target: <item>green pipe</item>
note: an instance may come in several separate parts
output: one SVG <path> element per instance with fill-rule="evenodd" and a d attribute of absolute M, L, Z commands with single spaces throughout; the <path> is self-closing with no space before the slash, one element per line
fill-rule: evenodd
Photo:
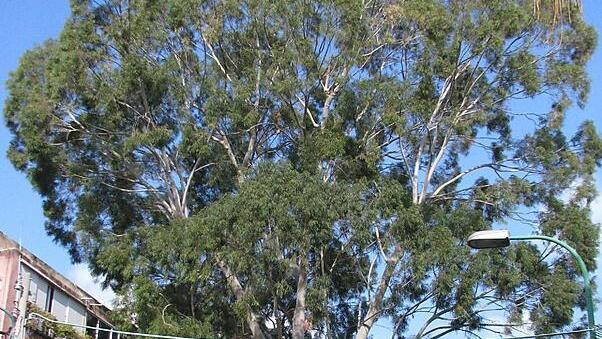
<path fill-rule="evenodd" d="M 5 309 L 1 307 L 0 306 L 0 311 L 4 312 L 9 318 L 11 322 L 11 327 L 10 332 L 13 333 L 12 332 L 15 328 L 15 324 L 16 326 L 15 320 L 12 314 Z M 9 338 L 13 338 L 12 333 Z"/>
<path fill-rule="evenodd" d="M 559 245 L 567 250 L 573 256 L 579 267 L 584 281 L 584 285 L 588 320 L 588 326 L 590 330 L 590 338 L 596 339 L 594 313 L 594 307 L 589 275 L 587 268 L 583 260 L 576 250 L 563 241 L 552 237 L 537 235 L 530 235 L 528 236 L 510 236 L 509 240 L 543 240 L 552 242 Z"/>

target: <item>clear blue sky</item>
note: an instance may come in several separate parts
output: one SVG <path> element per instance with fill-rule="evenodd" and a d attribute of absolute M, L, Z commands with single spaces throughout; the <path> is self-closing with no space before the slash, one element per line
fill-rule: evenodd
<path fill-rule="evenodd" d="M 53 243 L 43 229 L 44 219 L 39 195 L 32 189 L 25 176 L 15 170 L 4 156 L 11 137 L 2 119 L 0 131 L 0 231 L 16 240 L 21 239 L 23 245 L 60 272 L 77 280 L 77 276 L 82 276 L 80 283 L 92 287 L 91 283 L 86 281 L 86 275 L 79 271 L 82 267 L 74 268 L 65 249 Z M 9 72 L 17 67 L 20 56 L 27 50 L 41 43 L 47 39 L 57 37 L 69 13 L 68 1 L 56 0 L 0 0 L 0 103 L 3 108 L 7 94 L 4 84 L 8 78 Z M 576 108 L 569 112 L 567 126 L 571 132 L 583 119 L 591 119 L 595 121 L 599 131 L 602 131 L 602 116 L 599 112 L 602 108 L 602 46 L 599 46 L 588 67 L 592 81 L 592 87 L 588 104 L 583 110 Z M 598 34 L 602 37 L 602 22 L 600 18 L 602 11 L 602 1 L 585 0 L 583 4 L 587 20 L 596 27 Z M 598 199 L 593 215 L 596 222 L 602 222 L 602 199 Z M 543 107 L 534 107 L 530 104 L 529 109 L 542 112 L 549 108 L 549 104 Z M 602 191 L 602 177 L 599 172 L 597 177 L 599 190 Z M 598 270 L 598 285 L 602 287 L 602 270 Z M 602 256 L 598 263 L 602 267 Z"/>
<path fill-rule="evenodd" d="M 39 195 L 34 191 L 23 173 L 17 172 L 6 158 L 6 151 L 11 137 L 5 125 L 2 113 L 2 122 L 0 128 L 0 230 L 17 241 L 21 237 L 23 245 L 29 249 L 59 271 L 66 274 L 70 271 L 70 260 L 65 250 L 52 242 L 43 229 L 44 219 Z M 4 109 L 4 102 L 7 95 L 5 84 L 9 76 L 9 72 L 16 69 L 20 56 L 27 50 L 51 38 L 58 36 L 69 13 L 69 6 L 68 1 L 56 0 L 2 0 L 0 4 L 0 100 Z"/>
<path fill-rule="evenodd" d="M 90 275 L 85 265 L 72 265 L 65 249 L 54 243 L 47 235 L 43 227 L 44 219 L 40 197 L 32 188 L 23 173 L 17 172 L 5 157 L 6 151 L 11 137 L 2 117 L 0 125 L 0 230 L 15 240 L 21 239 L 23 245 L 59 272 L 66 276 L 107 305 L 114 295 L 110 292 L 102 290 Z M 10 72 L 17 67 L 20 56 L 27 50 L 47 40 L 58 36 L 70 12 L 68 0 L 0 0 L 0 106 L 4 108 L 4 101 L 7 95 L 5 85 Z"/>

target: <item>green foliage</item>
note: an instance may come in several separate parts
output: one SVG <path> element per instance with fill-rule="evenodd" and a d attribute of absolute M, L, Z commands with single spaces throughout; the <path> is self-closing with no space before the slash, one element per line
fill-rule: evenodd
<path fill-rule="evenodd" d="M 30 331 L 45 336 L 45 337 L 49 335 L 52 338 L 77 339 L 90 339 L 90 337 L 77 331 L 74 327 L 67 325 L 54 323 L 44 320 L 40 323 L 36 323 L 36 319 L 33 319 L 24 326 Z M 36 313 L 49 319 L 56 320 L 56 318 L 51 314 L 40 309 L 36 306 L 32 304 L 28 304 L 28 313 Z"/>
<path fill-rule="evenodd" d="M 405 336 L 415 315 L 429 309 L 417 337 L 496 329 L 485 320 L 490 305 L 499 305 L 511 321 L 521 321 L 528 312 L 538 332 L 569 326 L 582 300 L 575 264 L 561 252 L 519 243 L 503 250 L 472 252 L 464 245 L 469 233 L 523 220 L 533 227 L 517 229 L 559 237 L 581 252 L 590 271 L 596 268 L 599 227 L 591 221 L 590 204 L 596 196 L 594 176 L 602 158 L 602 143 L 592 122 L 584 121 L 572 137 L 562 129 L 570 107 L 584 104 L 590 87 L 586 66 L 598 37 L 575 6 L 551 8 L 539 1 L 279 1 L 147 0 L 72 1 L 72 14 L 59 38 L 26 52 L 10 77 L 4 115 L 12 137 L 7 156 L 43 197 L 47 232 L 70 251 L 74 261 L 88 261 L 91 270 L 121 295 L 115 322 L 133 330 L 189 336 L 301 338 L 306 326 L 331 337 L 367 337 L 373 321 L 387 316 L 395 325 L 396 335 Z M 554 102 L 547 112 L 517 113 L 515 100 L 545 96 Z"/>

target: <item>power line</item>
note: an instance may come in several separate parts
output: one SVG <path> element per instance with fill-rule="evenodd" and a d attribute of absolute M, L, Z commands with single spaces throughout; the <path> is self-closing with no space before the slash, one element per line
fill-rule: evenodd
<path fill-rule="evenodd" d="M 119 335 L 135 336 L 149 338 L 172 339 L 209 339 L 207 338 L 200 338 L 184 337 L 164 335 L 122 331 L 111 329 L 106 329 L 83 325 L 69 323 L 51 319 L 37 313 L 31 313 L 28 318 L 28 321 L 35 317 L 39 318 L 47 322 L 65 325 L 81 328 L 101 331 Z M 550 333 L 526 335 L 525 336 L 501 337 L 496 339 L 532 339 L 547 337 L 590 332 L 595 331 L 600 337 L 602 334 L 602 326 L 598 326 L 594 329 L 589 329 L 591 328 L 570 331 Z M 380 325 L 376 326 L 393 331 L 388 327 Z"/>
<path fill-rule="evenodd" d="M 514 337 L 516 336 L 510 337 L 502 337 L 498 339 L 522 339 L 539 338 L 555 336 L 566 335 L 571 334 L 595 332 L 598 336 L 602 334 L 602 326 L 598 326 L 595 328 L 591 328 L 562 332 L 549 333 L 541 334 L 536 334 Z"/>

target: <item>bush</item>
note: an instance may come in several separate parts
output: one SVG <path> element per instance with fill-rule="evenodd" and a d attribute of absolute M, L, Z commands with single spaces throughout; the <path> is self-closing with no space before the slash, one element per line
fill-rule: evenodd
<path fill-rule="evenodd" d="M 92 339 L 88 336 L 77 332 L 74 327 L 68 325 L 55 323 L 39 318 L 37 319 L 30 319 L 26 324 L 27 330 L 31 332 L 42 336 L 49 339 Z M 52 320 L 56 320 L 56 317 L 49 313 L 44 311 L 32 304 L 28 304 L 28 314 L 35 313 Z"/>

